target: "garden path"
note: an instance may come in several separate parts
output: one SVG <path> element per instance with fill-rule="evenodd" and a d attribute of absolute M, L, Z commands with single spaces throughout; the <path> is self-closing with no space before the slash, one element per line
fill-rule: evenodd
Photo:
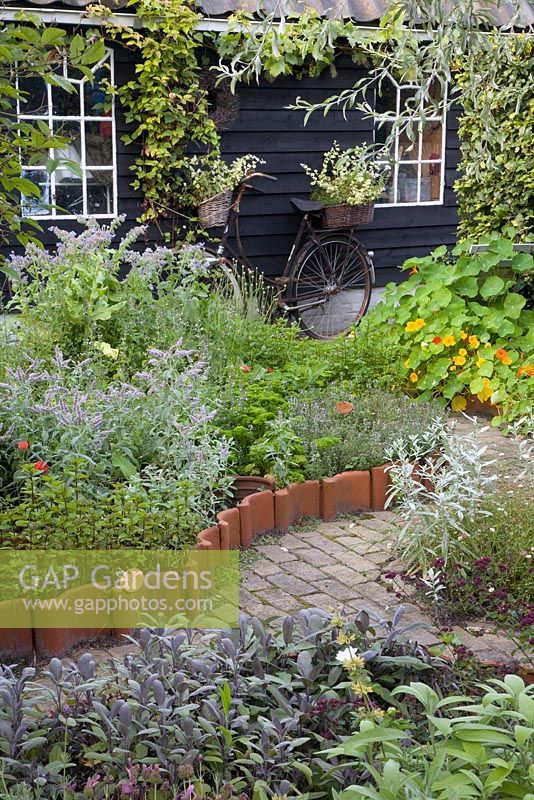
<path fill-rule="evenodd" d="M 349 613 L 366 609 L 382 619 L 391 617 L 400 602 L 405 606 L 404 625 L 418 625 L 407 634 L 426 646 L 438 643 L 438 631 L 429 618 L 416 603 L 417 597 L 400 598 L 385 573 L 401 566 L 393 560 L 392 550 L 397 522 L 394 512 L 381 511 L 324 523 L 319 520 L 306 520 L 286 534 L 260 537 L 243 556 L 241 599 L 242 611 L 259 618 L 271 627 L 277 627 L 286 614 L 298 611 L 303 608 L 316 606 L 333 611 L 343 608 Z M 496 634 L 488 623 L 474 621 L 463 627 L 456 626 L 452 629 L 459 634 L 464 644 L 483 660 L 507 661 L 511 659 L 514 646 L 507 638 Z M 506 481 L 514 482 L 521 466 L 514 443 L 494 428 L 479 431 L 479 441 L 487 446 L 487 457 L 495 461 L 492 467 Z M 459 415 L 456 430 L 461 435 L 473 430 L 473 423 Z M 105 652 L 120 657 L 132 647 L 126 644 Z"/>

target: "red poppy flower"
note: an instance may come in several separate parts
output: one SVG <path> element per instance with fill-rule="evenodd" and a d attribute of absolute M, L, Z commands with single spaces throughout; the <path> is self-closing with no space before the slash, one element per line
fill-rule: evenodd
<path fill-rule="evenodd" d="M 17 445 L 18 449 L 22 451 L 24 451 L 28 449 L 29 448 L 29 444 L 28 441 L 23 440 L 25 441 L 20 441 Z"/>
<path fill-rule="evenodd" d="M 47 473 L 49 469 L 49 465 L 45 462 L 41 460 L 39 460 L 33 464 L 34 468 L 38 471 L 42 473 Z"/>
<path fill-rule="evenodd" d="M 252 368 L 248 365 L 247 364 L 243 364 L 240 368 L 242 371 L 246 373 L 250 372 Z"/>
<path fill-rule="evenodd" d="M 346 414 L 351 413 L 354 409 L 354 405 L 349 402 L 341 401 L 336 404 L 335 410 L 341 414 Z"/>
<path fill-rule="evenodd" d="M 436 345 L 440 343 L 441 343 L 442 339 L 440 338 L 442 337 L 436 336 L 432 338 L 432 343 Z"/>

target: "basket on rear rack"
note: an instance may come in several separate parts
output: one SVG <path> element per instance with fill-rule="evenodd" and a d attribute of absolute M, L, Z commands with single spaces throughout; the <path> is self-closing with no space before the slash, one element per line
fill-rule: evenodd
<path fill-rule="evenodd" d="M 352 206 L 348 204 L 330 205 L 326 205 L 322 211 L 321 223 L 323 228 L 328 228 L 351 227 L 372 222 L 374 217 L 374 203 L 364 205 L 360 205 Z"/>
<path fill-rule="evenodd" d="M 232 197 L 232 190 L 227 190 L 205 201 L 198 206 L 198 215 L 200 223 L 206 228 L 225 225 L 227 220 L 231 205 Z"/>

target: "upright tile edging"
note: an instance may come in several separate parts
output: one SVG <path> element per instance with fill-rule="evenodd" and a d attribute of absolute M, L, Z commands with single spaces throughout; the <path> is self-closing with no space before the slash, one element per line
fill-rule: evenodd
<path fill-rule="evenodd" d="M 267 490 L 249 496 L 236 506 L 218 513 L 216 523 L 197 534 L 197 549 L 216 551 L 250 547 L 253 537 L 272 530 L 285 531 L 306 516 L 320 518 L 327 522 L 333 520 L 338 513 L 370 510 L 377 511 L 383 510 L 390 481 L 386 464 L 367 471 L 347 471 L 321 481 L 309 481 L 291 484 L 275 491 Z M 0 660 L 4 658 L 4 654 L 19 658 L 32 657 L 35 648 L 40 656 L 49 655 L 62 656 L 72 646 L 82 644 L 83 640 L 98 633 L 96 630 L 77 630 L 35 629 L 0 628 Z M 128 634 L 130 630 L 110 628 L 99 632 L 108 636 Z"/>
<path fill-rule="evenodd" d="M 271 530 L 285 531 L 306 516 L 315 517 L 331 522 L 338 513 L 350 513 L 360 511 L 380 511 L 384 509 L 390 483 L 388 463 L 370 470 L 347 471 L 319 481 L 308 481 L 290 484 L 284 488 L 272 491 L 267 490 L 250 495 L 236 506 L 221 512 L 217 515 L 217 524 L 202 531 L 197 535 L 197 548 L 202 549 L 221 550 L 250 547 L 254 537 Z"/>

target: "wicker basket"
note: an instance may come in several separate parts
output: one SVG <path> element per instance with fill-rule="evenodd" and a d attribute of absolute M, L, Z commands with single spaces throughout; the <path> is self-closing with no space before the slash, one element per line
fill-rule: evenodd
<path fill-rule="evenodd" d="M 198 205 L 198 216 L 200 222 L 205 228 L 225 225 L 228 217 L 232 199 L 232 190 L 227 190 Z"/>
<path fill-rule="evenodd" d="M 343 204 L 327 206 L 322 210 L 322 228 L 354 227 L 359 224 L 364 224 L 372 222 L 374 215 L 374 203 L 366 205 L 352 206 L 347 204 Z"/>

